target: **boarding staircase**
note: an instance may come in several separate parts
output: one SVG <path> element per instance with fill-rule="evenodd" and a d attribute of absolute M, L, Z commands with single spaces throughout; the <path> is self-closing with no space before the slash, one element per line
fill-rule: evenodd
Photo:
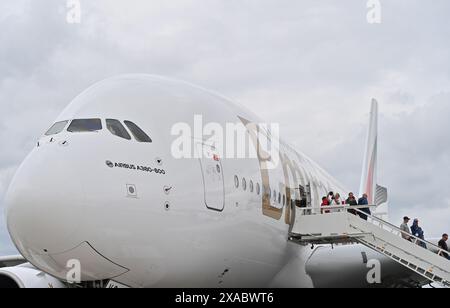
<path fill-rule="evenodd" d="M 309 244 L 313 245 L 322 244 L 344 244 L 359 243 L 384 255 L 433 282 L 446 287 L 450 287 L 450 261 L 442 256 L 444 251 L 436 245 L 406 233 L 395 226 L 373 215 L 369 215 L 360 210 L 368 206 L 332 206 L 324 208 L 315 208 L 309 207 L 296 209 L 296 222 L 290 232 L 289 241 L 303 245 Z M 403 238 L 401 234 L 410 237 L 410 241 Z M 367 221 L 360 217 L 367 217 Z M 426 249 L 422 247 L 426 245 Z"/>

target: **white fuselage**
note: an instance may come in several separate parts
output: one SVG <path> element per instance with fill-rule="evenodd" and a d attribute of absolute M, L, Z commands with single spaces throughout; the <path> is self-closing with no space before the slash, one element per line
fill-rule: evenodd
<path fill-rule="evenodd" d="M 240 122 L 244 119 L 254 123 L 261 123 L 255 116 L 220 96 L 182 82 L 157 77 L 134 75 L 109 79 L 92 87 L 76 98 L 59 117 L 57 121 L 100 118 L 104 128 L 98 132 L 72 133 L 65 130 L 56 135 L 44 136 L 19 169 L 11 185 L 7 199 L 8 229 L 15 244 L 24 257 L 38 268 L 63 280 L 67 277 L 67 261 L 80 260 L 82 280 L 103 280 L 112 279 L 131 287 L 220 287 L 315 286 L 306 272 L 306 265 L 313 251 L 308 247 L 298 246 L 287 241 L 289 228 L 291 223 L 291 200 L 298 198 L 298 185 L 311 184 L 313 205 L 318 206 L 320 198 L 329 191 L 339 192 L 343 195 L 348 192 L 335 180 L 304 155 L 282 142 L 278 150 L 283 159 L 278 168 L 264 172 L 259 158 L 236 159 L 221 157 L 209 158 L 175 159 L 171 153 L 174 137 L 171 133 L 174 123 L 193 123 L 195 115 L 202 115 L 204 123 L 213 122 L 223 125 Z M 105 128 L 105 119 L 130 120 L 139 125 L 152 139 L 153 143 L 139 143 L 135 139 L 125 140 L 113 135 Z M 208 144 L 192 135 L 193 151 Z M 258 195 L 257 184 L 262 189 Z M 247 187 L 244 191 L 243 178 Z"/>

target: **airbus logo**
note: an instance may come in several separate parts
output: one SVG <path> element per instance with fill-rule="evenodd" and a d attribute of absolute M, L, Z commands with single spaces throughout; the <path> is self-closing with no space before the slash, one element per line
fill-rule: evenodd
<path fill-rule="evenodd" d="M 165 175 L 166 171 L 163 169 L 154 168 L 147 166 L 123 163 L 115 163 L 108 160 L 104 163 L 110 168 L 119 168 L 132 170 L 158 174 Z"/>

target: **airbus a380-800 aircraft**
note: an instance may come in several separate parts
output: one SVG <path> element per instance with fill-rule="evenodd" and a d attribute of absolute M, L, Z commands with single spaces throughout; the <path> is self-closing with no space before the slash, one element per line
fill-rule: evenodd
<path fill-rule="evenodd" d="M 324 246 L 299 245 L 287 239 L 294 223 L 295 201 L 300 198 L 298 187 L 309 187 L 312 206 L 320 206 L 319 198 L 331 191 L 339 192 L 343 195 L 349 191 L 306 156 L 283 142 L 279 143 L 280 162 L 276 168 L 267 169 L 261 157 L 239 159 L 222 157 L 215 148 L 192 133 L 192 150 L 208 154 L 198 158 L 176 158 L 173 154 L 173 123 L 191 123 L 195 117 L 201 115 L 204 123 L 218 123 L 224 127 L 229 123 L 262 123 L 259 119 L 247 110 L 214 93 L 183 82 L 147 75 L 126 75 L 105 80 L 93 86 L 74 99 L 58 118 L 21 165 L 12 181 L 6 199 L 7 225 L 11 238 L 27 264 L 0 269 L 0 287 L 65 287 L 69 271 L 79 265 L 81 285 L 90 286 L 107 281 L 113 286 L 144 287 L 205 287 L 209 288 L 250 287 L 369 287 L 367 260 L 378 259 L 382 266 L 380 286 L 421 285 L 425 280 L 392 260 L 360 245 Z M 366 159 L 364 185 L 373 199 L 376 170 L 376 137 Z M 247 130 L 247 137 L 257 142 L 260 135 L 270 139 L 270 132 Z"/>

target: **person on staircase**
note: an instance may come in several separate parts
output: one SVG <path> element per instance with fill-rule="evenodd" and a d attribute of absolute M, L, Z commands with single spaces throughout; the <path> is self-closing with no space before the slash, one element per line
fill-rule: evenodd
<path fill-rule="evenodd" d="M 346 201 L 346 204 L 350 206 L 357 206 L 358 204 L 358 203 L 353 193 L 351 192 L 348 197 Z M 357 211 L 353 209 L 349 209 L 348 212 L 354 215 L 357 215 Z"/>
<path fill-rule="evenodd" d="M 411 232 L 409 227 L 408 224 L 410 220 L 410 218 L 406 216 L 403 219 L 403 224 L 401 224 L 400 228 L 402 232 L 402 238 L 406 240 L 411 241 L 411 235 L 410 237 Z"/>
<path fill-rule="evenodd" d="M 332 201 L 331 206 L 342 206 L 344 202 L 341 199 L 341 197 L 339 193 L 337 193 L 334 195 L 333 202 Z M 335 209 L 331 212 L 339 212 L 342 210 L 340 209 Z"/>
<path fill-rule="evenodd" d="M 330 191 L 327 197 L 327 198 L 329 205 L 331 205 L 334 199 L 334 192 Z"/>
<path fill-rule="evenodd" d="M 323 197 L 322 200 L 322 202 L 321 207 L 325 207 L 330 206 L 330 205 L 329 201 L 327 197 Z M 323 209 L 321 210 L 322 214 L 325 213 L 330 213 L 330 210 L 325 210 Z"/>
<path fill-rule="evenodd" d="M 416 220 L 415 218 L 413 224 L 411 227 L 411 234 L 417 237 L 423 241 L 417 241 L 417 245 L 418 245 L 426 249 L 427 249 L 427 246 L 425 242 L 422 242 L 425 240 L 424 236 L 424 232 L 422 228 L 419 225 L 419 221 L 416 217 Z"/>
<path fill-rule="evenodd" d="M 367 214 L 359 213 L 359 216 L 363 219 L 367 221 L 368 219 L 368 215 L 372 215 L 371 214 L 370 208 L 366 207 L 368 208 L 361 208 L 360 210 Z M 369 205 L 368 199 L 368 195 L 365 193 L 358 201 L 358 205 Z"/>
<path fill-rule="evenodd" d="M 439 242 L 439 247 L 443 250 L 449 252 L 448 247 L 446 242 L 448 241 L 448 234 L 443 234 L 442 238 Z M 449 254 L 447 253 L 441 252 L 440 255 L 450 260 Z"/>

